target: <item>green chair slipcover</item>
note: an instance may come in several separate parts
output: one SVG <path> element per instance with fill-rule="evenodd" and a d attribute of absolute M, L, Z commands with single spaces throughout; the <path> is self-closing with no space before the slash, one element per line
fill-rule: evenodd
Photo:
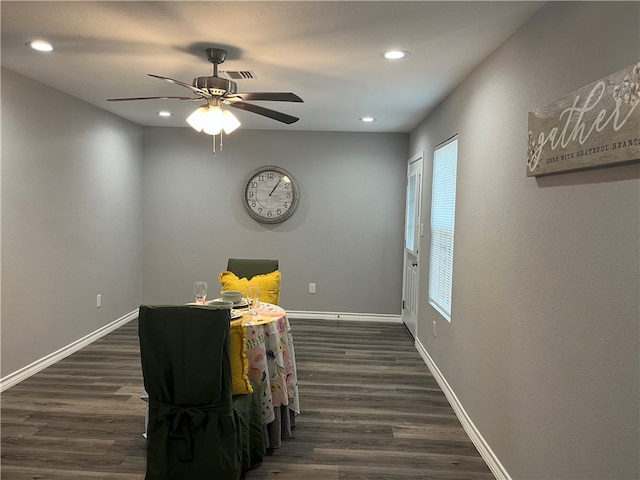
<path fill-rule="evenodd" d="M 234 408 L 239 426 L 237 430 L 240 439 L 241 457 L 241 467 L 243 472 L 255 469 L 261 465 L 263 458 L 266 454 L 268 441 L 266 435 L 266 428 L 262 419 L 262 409 L 258 386 L 253 385 L 254 391 L 250 394 L 234 395 Z"/>
<path fill-rule="evenodd" d="M 233 272 L 237 276 L 240 278 L 245 278 L 250 279 L 256 275 L 261 275 L 270 273 L 278 270 L 279 266 L 278 260 L 268 259 L 250 259 L 228 258 L 227 271 Z"/>
<path fill-rule="evenodd" d="M 147 433 L 147 459 L 146 480 L 236 480 L 240 478 L 242 447 L 241 437 L 235 429 L 242 428 L 233 408 L 229 336 L 230 322 L 229 310 L 214 309 L 202 306 L 143 306 L 139 309 L 139 337 L 144 385 L 149 397 L 149 423 Z"/>

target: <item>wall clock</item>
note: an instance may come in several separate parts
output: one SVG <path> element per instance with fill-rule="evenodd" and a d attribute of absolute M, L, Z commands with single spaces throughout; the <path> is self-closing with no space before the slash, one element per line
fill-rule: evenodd
<path fill-rule="evenodd" d="M 245 180 L 242 190 L 242 196 L 243 204 L 249 215 L 257 221 L 263 223 L 271 224 L 283 222 L 291 216 L 297 208 L 299 199 L 299 190 L 295 179 L 285 169 L 275 166 L 264 166 L 256 169 L 249 174 Z"/>

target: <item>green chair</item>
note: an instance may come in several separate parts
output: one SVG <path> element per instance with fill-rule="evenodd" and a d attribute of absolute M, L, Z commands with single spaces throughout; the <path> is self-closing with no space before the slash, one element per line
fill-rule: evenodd
<path fill-rule="evenodd" d="M 228 258 L 227 271 L 233 272 L 237 277 L 250 279 L 256 275 L 261 275 L 273 272 L 279 269 L 279 264 L 278 260 L 268 259 L 250 259 Z"/>
<path fill-rule="evenodd" d="M 149 396 L 149 422 L 147 432 L 147 463 L 145 480 L 190 480 L 199 479 L 238 480 L 241 474 L 243 459 L 243 437 L 247 434 L 241 431 L 246 422 L 238 418 L 239 413 L 233 408 L 230 348 L 230 311 L 198 306 L 142 306 L 139 310 L 139 341 L 145 389 Z"/>
<path fill-rule="evenodd" d="M 247 259 L 229 258 L 226 271 L 219 274 L 220 281 L 222 290 L 236 290 L 245 291 L 247 286 L 251 284 L 260 286 L 260 301 L 279 305 L 281 276 L 279 269 L 279 264 L 278 260 L 268 259 Z"/>

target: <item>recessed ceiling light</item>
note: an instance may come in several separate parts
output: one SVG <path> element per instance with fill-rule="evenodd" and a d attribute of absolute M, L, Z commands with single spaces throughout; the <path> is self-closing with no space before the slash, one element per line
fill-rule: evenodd
<path fill-rule="evenodd" d="M 44 52 L 49 52 L 53 50 L 53 48 L 51 44 L 45 41 L 39 40 L 34 40 L 36 41 L 29 42 L 25 45 L 27 45 L 36 50 Z"/>
<path fill-rule="evenodd" d="M 374 117 L 366 116 L 365 117 L 361 117 L 360 120 L 363 122 L 374 122 L 375 120 L 375 118 Z"/>
<path fill-rule="evenodd" d="M 162 117 L 168 117 L 172 116 L 172 113 L 168 111 L 159 111 L 157 114 Z"/>
<path fill-rule="evenodd" d="M 381 55 L 386 59 L 393 60 L 402 59 L 407 57 L 411 54 L 409 52 L 401 50 L 390 50 L 383 52 Z"/>

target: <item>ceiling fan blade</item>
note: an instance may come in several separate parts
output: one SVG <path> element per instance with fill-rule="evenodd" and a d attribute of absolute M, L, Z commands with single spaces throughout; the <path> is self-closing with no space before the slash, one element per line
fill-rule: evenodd
<path fill-rule="evenodd" d="M 212 97 L 209 92 L 199 88 L 193 86 L 184 82 L 167 77 L 153 74 L 147 74 L 149 76 L 163 80 L 189 89 L 193 91 L 193 92 L 206 98 L 210 98 Z"/>
<path fill-rule="evenodd" d="M 202 97 L 191 97 L 169 96 L 156 96 L 152 97 L 138 97 L 116 98 L 110 98 L 106 101 L 121 101 L 142 100 L 165 99 L 191 100 L 202 100 Z"/>
<path fill-rule="evenodd" d="M 259 106 L 251 104 L 246 103 L 242 101 L 230 102 L 229 106 L 240 109 L 244 110 L 264 116 L 281 122 L 287 124 L 291 124 L 297 122 L 299 118 L 280 112 Z"/>
<path fill-rule="evenodd" d="M 304 102 L 298 95 L 288 92 L 244 92 L 242 93 L 238 93 L 234 95 L 239 97 L 245 101 L 257 101 L 261 100 L 272 101 L 297 102 Z"/>

